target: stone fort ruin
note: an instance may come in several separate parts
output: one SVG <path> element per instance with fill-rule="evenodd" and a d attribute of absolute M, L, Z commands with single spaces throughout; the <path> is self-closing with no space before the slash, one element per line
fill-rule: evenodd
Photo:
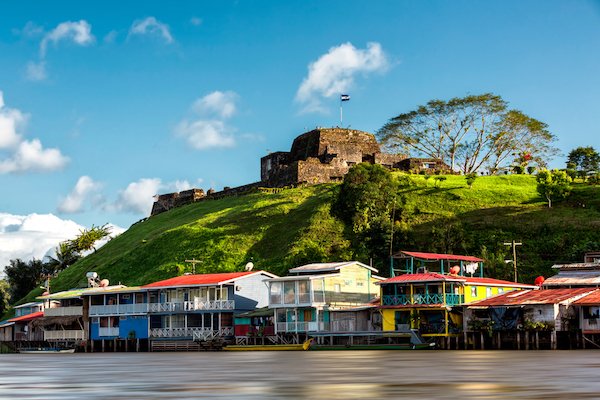
<path fill-rule="evenodd" d="M 172 208 L 202 200 L 240 194 L 260 187 L 275 188 L 325 183 L 342 180 L 352 166 L 364 162 L 381 165 L 388 168 L 414 172 L 429 172 L 446 171 L 450 168 L 440 160 L 412 158 L 402 154 L 393 154 L 382 152 L 380 146 L 373 135 L 363 131 L 336 127 L 334 128 L 317 128 L 302 134 L 295 139 L 289 152 L 273 152 L 261 158 L 261 181 L 234 188 L 225 188 L 218 193 L 211 189 L 206 193 L 201 189 L 192 189 L 176 193 L 163 194 L 157 197 L 152 209 L 151 215 L 159 214 Z"/>

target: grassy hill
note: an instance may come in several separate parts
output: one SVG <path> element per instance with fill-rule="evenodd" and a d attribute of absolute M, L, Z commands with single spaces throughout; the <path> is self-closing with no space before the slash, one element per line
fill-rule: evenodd
<path fill-rule="evenodd" d="M 310 187 L 290 189 L 275 193 L 255 193 L 243 196 L 204 201 L 172 210 L 138 223 L 94 253 L 86 257 L 64 271 L 51 283 L 54 291 L 85 285 L 85 272 L 96 271 L 102 278 L 132 286 L 163 279 L 191 271 L 191 266 L 183 260 L 194 258 L 204 261 L 196 266 L 196 272 L 240 271 L 251 259 L 257 268 L 284 275 L 289 268 L 311 261 L 341 260 L 355 258 L 367 263 L 364 255 L 354 253 L 350 243 L 351 234 L 338 219 L 330 215 L 331 202 L 337 190 L 337 183 Z M 510 250 L 502 243 L 514 239 L 524 242 L 518 253 L 521 280 L 531 281 L 537 274 L 551 275 L 550 266 L 556 262 L 580 261 L 585 250 L 600 249 L 600 187 L 576 184 L 571 198 L 548 209 L 546 203 L 536 192 L 535 177 L 523 175 L 479 177 L 470 190 L 462 176 L 449 176 L 435 188 L 433 179 L 397 174 L 398 179 L 407 182 L 402 191 L 397 216 L 394 250 L 414 250 L 449 252 L 482 256 L 489 260 L 488 275 L 503 278 L 512 278 L 512 267 L 503 263 Z M 387 261 L 383 258 L 374 261 L 384 275 L 388 274 Z"/>

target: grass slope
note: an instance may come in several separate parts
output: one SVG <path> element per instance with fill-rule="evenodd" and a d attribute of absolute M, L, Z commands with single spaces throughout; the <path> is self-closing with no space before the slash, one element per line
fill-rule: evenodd
<path fill-rule="evenodd" d="M 51 283 L 54 291 L 85 285 L 85 272 L 96 271 L 103 278 L 129 285 L 139 285 L 181 274 L 192 268 L 184 260 L 194 258 L 204 261 L 196 266 L 196 272 L 239 271 L 252 258 L 257 268 L 284 275 L 290 267 L 313 261 L 331 261 L 355 258 L 368 263 L 363 255 L 353 253 L 349 240 L 351 235 L 341 222 L 330 215 L 331 202 L 336 192 L 337 184 L 285 190 L 279 193 L 258 193 L 196 203 L 169 211 L 136 224 L 93 254 L 86 257 L 64 271 Z M 504 264 L 510 250 L 502 243 L 513 239 L 523 241 L 523 246 L 518 249 L 521 278 L 528 281 L 538 274 L 550 275 L 553 262 L 580 261 L 584 250 L 600 249 L 600 187 L 577 184 L 569 201 L 558 203 L 550 210 L 536 191 L 535 177 L 524 175 L 479 177 L 470 190 L 461 176 L 449 176 L 435 188 L 433 179 L 397 174 L 399 180 L 411 180 L 411 185 L 403 188 L 400 194 L 402 204 L 397 213 L 397 232 L 394 249 L 449 252 L 482 255 L 489 260 L 488 275 L 508 279 L 512 277 L 512 266 Z M 383 275 L 388 273 L 387 260 L 374 260 Z M 36 290 L 27 299 L 40 293 Z"/>

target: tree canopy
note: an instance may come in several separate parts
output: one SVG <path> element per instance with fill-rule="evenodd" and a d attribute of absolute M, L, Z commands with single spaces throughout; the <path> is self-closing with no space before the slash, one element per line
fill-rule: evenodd
<path fill-rule="evenodd" d="M 600 171 L 600 154 L 591 146 L 586 147 L 578 147 L 572 150 L 568 155 L 567 168 L 576 170 L 579 176 L 585 179 L 590 172 Z"/>
<path fill-rule="evenodd" d="M 562 198 L 566 198 L 570 193 L 571 189 L 570 184 L 572 180 L 565 171 L 555 170 L 550 171 L 546 169 L 539 171 L 536 177 L 537 183 L 537 191 L 547 199 L 549 208 L 552 208 L 552 201 Z"/>
<path fill-rule="evenodd" d="M 447 101 L 441 100 L 432 100 L 412 111 L 393 117 L 376 133 L 384 145 L 394 150 L 440 159 L 447 163 L 453 170 L 459 170 L 466 174 L 477 171 L 486 167 L 494 174 L 500 168 L 508 165 L 524 153 L 528 154 L 529 160 L 544 168 L 548 159 L 558 152 L 551 144 L 557 139 L 549 132 L 546 124 L 529 116 L 518 110 L 508 108 L 508 103 L 499 96 L 489 93 L 479 95 L 471 95 L 461 98 L 453 98 Z"/>

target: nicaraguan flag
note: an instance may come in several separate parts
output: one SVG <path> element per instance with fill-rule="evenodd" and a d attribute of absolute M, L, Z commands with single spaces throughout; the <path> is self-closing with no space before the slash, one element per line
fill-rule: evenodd
<path fill-rule="evenodd" d="M 340 97 L 340 101 L 349 101 L 350 99 L 350 95 L 345 94 L 341 94 Z"/>

